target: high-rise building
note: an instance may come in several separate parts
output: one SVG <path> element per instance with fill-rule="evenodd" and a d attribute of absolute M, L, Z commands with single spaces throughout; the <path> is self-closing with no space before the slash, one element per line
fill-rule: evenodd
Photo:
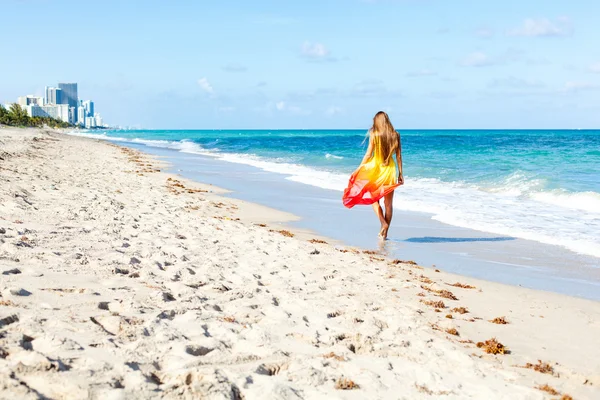
<path fill-rule="evenodd" d="M 74 124 L 76 124 L 77 120 L 77 112 L 75 107 L 68 107 L 69 123 Z M 67 104 L 66 104 L 67 106 L 69 105 Z"/>
<path fill-rule="evenodd" d="M 43 97 L 39 97 L 31 95 L 26 95 L 28 96 L 24 96 L 18 97 L 17 105 L 18 104 L 23 107 L 31 105 L 43 106 L 44 105 L 44 101 Z"/>
<path fill-rule="evenodd" d="M 95 118 L 96 126 L 99 127 L 103 127 L 103 120 L 100 115 L 101 114 L 96 113 L 94 117 Z"/>
<path fill-rule="evenodd" d="M 58 88 L 52 87 L 48 87 L 48 85 L 45 89 L 46 97 L 46 104 L 62 104 L 62 90 Z"/>
<path fill-rule="evenodd" d="M 95 115 L 94 110 L 94 102 L 90 100 L 86 100 L 88 101 L 83 101 L 83 106 L 85 107 L 86 111 L 86 116 L 92 117 Z"/>
<path fill-rule="evenodd" d="M 58 105 L 46 105 L 42 106 L 32 105 L 26 106 L 25 108 L 27 112 L 30 117 L 51 117 L 65 122 L 69 122 L 69 110 L 68 105 L 64 104 Z"/>
<path fill-rule="evenodd" d="M 89 129 L 90 128 L 94 128 L 98 125 L 96 125 L 96 121 L 95 117 L 86 117 L 85 122 L 85 127 Z"/>
<path fill-rule="evenodd" d="M 86 124 L 85 123 L 86 115 L 86 111 L 85 107 L 81 105 L 81 106 L 78 107 L 77 119 L 79 124 L 82 125 Z"/>
<path fill-rule="evenodd" d="M 79 105 L 77 83 L 59 83 L 58 86 L 62 91 L 61 100 L 61 104 L 68 104 L 70 108 L 76 110 Z M 77 115 L 76 111 L 73 111 L 74 117 L 73 123 L 77 122 Z"/>

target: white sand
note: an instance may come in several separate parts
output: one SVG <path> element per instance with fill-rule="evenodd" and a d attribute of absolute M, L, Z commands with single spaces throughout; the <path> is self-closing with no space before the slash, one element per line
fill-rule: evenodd
<path fill-rule="evenodd" d="M 105 399 L 168 398 L 252 399 L 349 398 L 545 399 L 568 394 L 577 399 L 600 398 L 600 303 L 469 279 L 404 264 L 395 265 L 379 256 L 350 251 L 343 252 L 329 244 L 309 244 L 306 234 L 290 238 L 271 230 L 292 216 L 248 203 L 217 197 L 218 190 L 159 172 L 135 172 L 155 170 L 160 163 L 144 155 L 103 142 L 34 130 L 0 128 L 0 398 Z M 471 343 L 496 337 L 512 351 L 510 355 L 488 355 Z M 555 374 L 546 374 L 519 367 L 539 359 L 552 365 Z M 450 289 L 460 300 L 444 299 L 425 289 Z M 420 300 L 442 300 L 448 308 L 437 312 Z M 353 390 L 335 389 L 339 379 L 347 379 L 360 386 Z M 562 394 L 551 396 L 535 388 L 546 383 Z M 510 324 L 498 325 L 487 321 L 504 315 Z M 446 285 L 458 281 L 478 287 L 467 289 Z M 463 306 L 471 311 L 462 315 L 450 309 Z M 187 188 L 208 190 L 214 193 L 189 193 Z M 448 328 L 458 329 L 459 337 L 444 332 Z"/>

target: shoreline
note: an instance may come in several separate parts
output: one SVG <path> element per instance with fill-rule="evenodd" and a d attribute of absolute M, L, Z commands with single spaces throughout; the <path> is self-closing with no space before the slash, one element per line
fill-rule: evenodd
<path fill-rule="evenodd" d="M 300 219 L 291 223 L 293 227 L 307 229 L 351 246 L 380 251 L 393 258 L 411 259 L 428 266 L 436 265 L 449 272 L 469 277 L 600 301 L 600 262 L 597 258 L 573 253 L 560 247 L 453 226 L 431 219 L 429 215 L 408 211 L 396 210 L 390 238 L 383 247 L 374 234 L 369 236 L 366 232 L 377 232 L 376 222 L 370 209 L 357 207 L 350 211 L 338 207 L 339 200 L 337 192 L 311 186 L 288 180 L 286 175 L 276 174 L 251 166 L 219 160 L 207 156 L 148 146 L 141 144 L 116 142 L 121 144 L 167 160 L 172 164 L 171 171 L 196 182 L 206 182 L 222 186 L 231 192 L 226 196 L 260 204 L 297 215 Z M 401 192 L 396 200 L 402 199 Z"/>
<path fill-rule="evenodd" d="M 306 241 L 313 236 L 311 232 L 286 238 L 285 222 L 294 220 L 291 215 L 225 196 L 217 188 L 155 170 L 165 168 L 165 163 L 140 152 L 98 140 L 26 130 L 1 129 L 0 148 L 11 155 L 0 162 L 2 181 L 0 263 L 3 272 L 1 329 L 0 388 L 11 397 L 34 398 L 37 392 L 51 398 L 66 398 L 126 396 L 130 398 L 189 398 L 200 395 L 212 398 L 355 398 L 397 396 L 399 387 L 407 398 L 429 398 L 443 395 L 448 398 L 554 398 L 535 388 L 547 384 L 575 398 L 592 398 L 600 392 L 600 349 L 593 345 L 600 334 L 600 303 L 551 293 L 481 281 L 407 263 L 393 263 L 372 252 Z M 486 355 L 475 343 L 496 337 L 512 351 L 506 355 Z M 543 374 L 521 366 L 540 360 L 550 363 L 555 374 Z M 503 315 L 509 323 L 503 326 L 487 322 Z M 451 311 L 460 307 L 469 308 L 468 314 Z"/>
<path fill-rule="evenodd" d="M 502 172 L 492 164 L 486 173 L 485 162 L 480 171 L 452 174 L 443 164 L 425 165 L 420 161 L 413 159 L 410 164 L 417 172 L 396 193 L 395 209 L 425 214 L 433 221 L 501 237 L 529 241 L 582 255 L 584 259 L 595 258 L 594 266 L 600 268 L 600 257 L 596 227 L 599 222 L 597 190 L 592 184 L 580 186 L 577 179 L 553 183 L 551 171 L 531 171 L 534 161 L 524 154 L 521 162 L 513 160 L 509 169 Z M 243 164 L 251 175 L 255 168 L 281 176 L 290 181 L 297 182 L 304 188 L 311 187 L 338 192 L 340 196 L 347 183 L 347 179 L 358 161 L 355 157 L 362 156 L 353 145 L 363 137 L 355 131 L 311 131 L 301 134 L 282 130 L 247 133 L 240 131 L 185 131 L 149 130 L 145 131 L 115 131 L 100 135 L 77 133 L 86 136 L 108 139 L 131 146 L 145 145 L 150 148 L 144 151 L 153 152 L 157 149 L 171 149 L 183 153 L 173 159 L 186 157 L 191 154 L 204 156 L 230 164 Z M 413 143 L 415 153 L 410 158 L 427 151 L 427 143 L 448 140 L 448 132 L 438 131 L 431 135 L 418 131 L 404 131 L 406 138 Z M 269 146 L 279 140 L 287 140 L 292 148 L 305 141 L 308 148 L 295 154 L 287 150 L 285 145 L 273 153 Z M 485 148 L 488 135 L 476 135 L 465 133 L 460 140 L 475 141 Z M 546 131 L 536 139 L 544 143 L 546 139 L 562 137 L 557 131 Z M 312 151 L 310 136 L 314 136 L 328 143 L 324 148 L 315 147 Z M 578 148 L 577 133 L 569 132 L 563 139 L 575 141 L 574 148 Z M 518 132 L 519 140 L 532 140 L 525 131 Z M 505 135 L 492 134 L 489 140 L 506 140 Z M 593 144 L 594 137 L 585 135 L 580 138 Z M 449 154 L 457 150 L 449 143 Z M 200 173 L 196 180 L 205 181 L 205 177 Z M 236 168 L 224 167 L 225 180 L 227 171 Z M 450 170 L 461 170 L 455 164 Z M 335 137 L 340 139 L 339 149 Z M 532 177 L 540 172 L 539 179 Z M 244 192 L 233 186 L 234 191 Z M 504 143 L 504 157 L 507 151 Z M 575 263 L 584 264 L 584 260 Z"/>

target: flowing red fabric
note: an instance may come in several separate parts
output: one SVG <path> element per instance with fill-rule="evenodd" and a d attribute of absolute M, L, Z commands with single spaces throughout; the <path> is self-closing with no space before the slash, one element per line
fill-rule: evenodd
<path fill-rule="evenodd" d="M 401 185 L 397 180 L 396 169 L 395 165 L 391 166 L 393 171 L 388 167 L 378 168 L 371 162 L 360 166 L 351 176 L 347 187 L 344 191 L 342 199 L 345 207 L 351 208 L 357 205 L 369 205 L 378 201 Z"/>

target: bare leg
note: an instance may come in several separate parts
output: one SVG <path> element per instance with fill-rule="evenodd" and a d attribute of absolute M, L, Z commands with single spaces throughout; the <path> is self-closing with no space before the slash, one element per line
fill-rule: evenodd
<path fill-rule="evenodd" d="M 386 224 L 385 229 L 382 228 L 380 235 L 386 241 L 388 232 L 392 219 L 393 215 L 393 202 L 394 192 L 392 192 L 387 195 L 384 198 L 385 213 L 384 217 Z"/>
<path fill-rule="evenodd" d="M 387 222 L 382 209 L 379 203 L 380 202 L 377 202 L 372 204 L 374 211 L 379 219 L 381 224 L 381 229 L 379 234 L 380 238 L 385 229 L 387 232 L 387 229 L 389 224 Z"/>

